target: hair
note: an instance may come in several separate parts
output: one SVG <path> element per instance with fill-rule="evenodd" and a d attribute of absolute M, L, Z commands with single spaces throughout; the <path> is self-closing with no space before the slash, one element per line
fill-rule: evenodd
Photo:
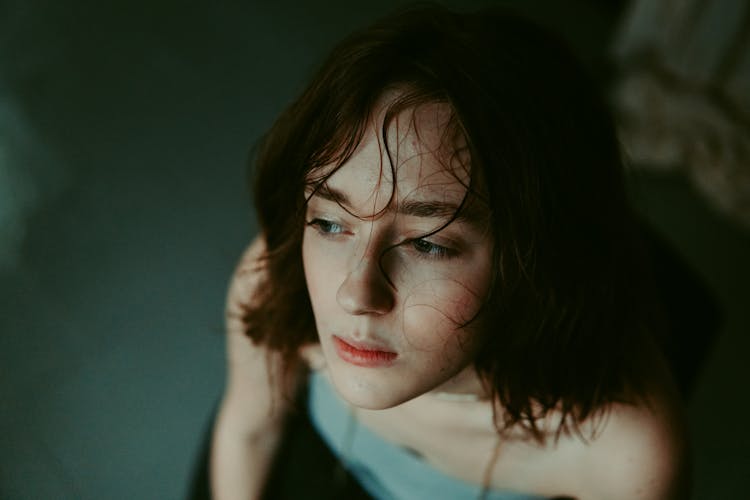
<path fill-rule="evenodd" d="M 624 189 L 622 161 L 609 111 L 587 73 L 558 39 L 510 11 L 498 9 L 459 14 L 438 6 L 420 6 L 393 15 L 345 38 L 332 51 L 301 95 L 283 112 L 254 150 L 254 200 L 266 246 L 267 279 L 257 306 L 246 313 L 247 333 L 253 341 L 280 353 L 287 366 L 297 366 L 299 347 L 318 340 L 304 276 L 301 249 L 306 203 L 305 190 L 320 185 L 331 172 L 317 176 L 324 166 L 342 167 L 360 143 L 374 107 L 387 89 L 401 89 L 396 98 L 387 104 L 384 137 L 390 120 L 402 111 L 430 103 L 447 103 L 453 114 L 446 137 L 461 136 L 470 155 L 470 196 L 487 203 L 494 247 L 491 288 L 482 308 L 483 345 L 473 365 L 491 391 L 502 422 L 495 421 L 500 431 L 519 424 L 538 438 L 543 434 L 537 422 L 555 409 L 563 413 L 558 433 L 570 423 L 577 432 L 581 423 L 616 402 L 634 402 L 646 394 L 649 376 L 647 358 L 655 330 L 637 229 Z"/>

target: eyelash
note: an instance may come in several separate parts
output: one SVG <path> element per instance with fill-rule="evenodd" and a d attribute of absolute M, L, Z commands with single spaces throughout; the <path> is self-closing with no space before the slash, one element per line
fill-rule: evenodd
<path fill-rule="evenodd" d="M 446 259 L 454 257 L 457 253 L 455 251 L 447 247 L 436 244 L 421 238 L 419 239 L 414 239 L 409 242 L 414 250 L 419 254 L 421 258 L 432 259 Z"/>
<path fill-rule="evenodd" d="M 422 238 L 418 238 L 405 241 L 417 254 L 421 259 L 449 259 L 456 256 L 457 252 L 450 248 L 436 244 Z M 305 223 L 310 227 L 314 228 L 321 236 L 330 238 L 342 234 L 346 232 L 342 225 L 329 220 L 319 218 L 315 218 Z"/>
<path fill-rule="evenodd" d="M 344 228 L 340 224 L 324 219 L 316 218 L 307 222 L 307 225 L 314 228 L 319 233 L 324 236 L 331 236 L 340 234 L 344 232 Z M 336 231 L 332 230 L 332 226 L 339 229 Z"/>

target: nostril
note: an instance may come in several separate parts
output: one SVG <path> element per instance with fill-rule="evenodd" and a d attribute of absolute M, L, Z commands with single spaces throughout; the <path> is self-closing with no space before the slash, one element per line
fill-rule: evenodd
<path fill-rule="evenodd" d="M 377 265 L 363 265 L 364 262 L 347 275 L 337 292 L 337 300 L 340 306 L 350 314 L 385 314 L 392 309 L 394 302 L 393 291 Z"/>

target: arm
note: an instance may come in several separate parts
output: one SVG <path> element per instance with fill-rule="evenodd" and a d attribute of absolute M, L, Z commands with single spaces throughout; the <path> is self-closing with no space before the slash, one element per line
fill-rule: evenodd
<path fill-rule="evenodd" d="M 258 260 L 264 249 L 262 239 L 256 239 L 243 256 L 230 284 L 227 300 L 226 320 L 227 324 L 227 382 L 224 395 L 217 417 L 213 433 L 210 470 L 212 495 L 216 500 L 253 499 L 260 497 L 283 430 L 283 423 L 288 410 L 288 404 L 283 396 L 279 373 L 269 378 L 269 368 L 275 372 L 280 367 L 277 360 L 262 346 L 256 346 L 245 336 L 242 316 L 244 308 L 251 304 L 258 287 L 262 284 L 264 271 Z"/>

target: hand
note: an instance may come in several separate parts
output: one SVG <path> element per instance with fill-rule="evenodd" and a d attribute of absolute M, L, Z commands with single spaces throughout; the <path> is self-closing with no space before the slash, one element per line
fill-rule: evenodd
<path fill-rule="evenodd" d="M 267 272 L 262 257 L 266 248 L 264 238 L 260 235 L 254 239 L 244 252 L 238 263 L 231 278 L 226 298 L 225 319 L 228 334 L 246 335 L 248 327 L 246 320 L 247 313 L 258 301 L 258 290 L 267 277 Z"/>

